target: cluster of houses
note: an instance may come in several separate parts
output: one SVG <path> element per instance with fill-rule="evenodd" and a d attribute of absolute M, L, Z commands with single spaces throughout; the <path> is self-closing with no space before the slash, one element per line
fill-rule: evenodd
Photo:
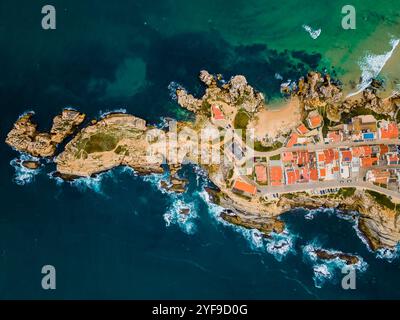
<path fill-rule="evenodd" d="M 363 115 L 352 118 L 350 123 L 331 127 L 325 138 L 326 148 L 311 152 L 306 150 L 282 152 L 279 159 L 270 159 L 268 163 L 255 163 L 253 177 L 254 184 L 249 178 L 245 180 L 238 178 L 233 185 L 233 191 L 249 196 L 255 195 L 257 191 L 257 185 L 282 186 L 303 183 L 309 183 L 323 181 L 347 179 L 355 177 L 375 184 L 388 186 L 392 184 L 399 188 L 400 170 L 393 166 L 400 165 L 400 146 L 395 144 L 369 144 L 368 142 L 380 140 L 398 139 L 399 135 L 398 125 L 394 122 L 383 120 L 378 121 L 371 115 Z M 322 126 L 323 118 L 316 112 L 309 114 L 305 124 L 300 124 L 287 140 L 286 147 L 307 144 L 311 137 L 315 135 L 312 131 Z M 355 142 L 365 142 L 365 145 L 359 145 L 348 147 L 329 147 L 329 144 L 339 143 L 344 141 Z"/>

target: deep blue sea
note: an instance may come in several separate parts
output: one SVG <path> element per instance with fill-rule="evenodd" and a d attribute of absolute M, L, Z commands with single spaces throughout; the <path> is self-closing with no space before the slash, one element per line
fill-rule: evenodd
<path fill-rule="evenodd" d="M 261 241 L 255 232 L 227 225 L 218 219 L 219 208 L 211 203 L 203 190 L 209 183 L 198 167 L 186 166 L 181 174 L 190 180 L 188 191 L 182 195 L 167 194 L 158 187 L 161 176 L 140 177 L 128 168 L 117 168 L 94 179 L 85 179 L 69 183 L 50 178 L 49 174 L 56 169 L 51 161 L 32 174 L 22 169 L 12 161 L 21 156 L 2 142 L 0 146 L 0 298 L 125 299 L 331 299 L 400 298 L 400 281 L 399 258 L 383 257 L 369 251 L 354 229 L 354 222 L 328 210 L 310 212 L 299 209 L 282 215 L 288 227 L 284 235 Z M 34 109 L 41 130 L 49 129 L 52 118 L 64 107 L 72 106 L 87 114 L 89 119 L 98 118 L 105 112 L 120 109 L 146 119 L 153 124 L 160 124 L 164 116 L 183 119 L 189 115 L 178 108 L 168 88 L 173 81 L 198 95 L 204 90 L 197 79 L 199 71 L 203 69 L 229 77 L 235 74 L 244 74 L 249 82 L 271 99 L 279 97 L 280 79 L 295 79 L 311 69 L 331 68 L 331 62 L 325 58 L 323 50 L 308 51 L 289 46 L 284 50 L 273 41 L 274 34 L 265 29 L 266 37 L 248 38 L 257 28 L 255 24 L 266 17 L 274 22 L 274 13 L 283 14 L 276 1 L 271 2 L 271 11 L 263 12 L 252 0 L 250 8 L 242 1 L 229 1 L 230 10 L 224 10 L 227 4 L 221 1 L 81 1 L 51 1 L 57 10 L 57 30 L 45 31 L 41 29 L 41 8 L 47 1 L 16 1 L 2 0 L 0 4 L 0 139 L 4 140 L 13 123 L 25 111 Z M 341 286 L 341 266 L 336 263 L 324 264 L 312 260 L 306 252 L 310 245 L 356 254 L 364 260 L 357 271 L 356 290 L 344 290 Z M 57 289 L 46 291 L 41 288 L 41 267 L 52 264 L 56 269 Z M 181 221 L 178 212 L 180 207 L 190 207 L 191 213 L 187 221 Z M 272 247 L 282 242 L 289 245 L 281 252 L 273 252 Z M 314 268 L 330 272 L 325 278 L 316 276 Z M 232 20 L 239 26 L 242 20 L 246 27 L 233 29 Z"/>

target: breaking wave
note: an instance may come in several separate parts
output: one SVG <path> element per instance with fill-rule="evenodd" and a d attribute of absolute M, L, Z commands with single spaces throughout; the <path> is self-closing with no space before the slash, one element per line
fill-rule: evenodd
<path fill-rule="evenodd" d="M 304 25 L 306 24 L 302 25 L 303 29 L 308 32 L 311 38 L 315 40 L 316 39 L 319 37 L 322 31 L 321 29 L 314 29 L 316 30 L 312 29 L 309 25 Z"/>
<path fill-rule="evenodd" d="M 368 53 L 358 62 L 361 70 L 361 82 L 358 86 L 357 91 L 353 93 L 351 93 L 346 97 L 350 97 L 356 95 L 366 89 L 370 85 L 373 78 L 377 77 L 382 70 L 386 63 L 391 57 L 400 42 L 400 39 L 393 39 L 389 42 L 392 47 L 391 50 L 383 54 L 379 55 Z"/>
<path fill-rule="evenodd" d="M 173 81 L 168 85 L 169 94 L 172 100 L 176 101 L 177 99 L 176 91 L 179 89 L 187 90 L 185 88 L 178 83 Z"/>
<path fill-rule="evenodd" d="M 313 273 L 313 278 L 315 287 L 320 288 L 328 281 L 335 282 L 343 275 L 342 270 L 350 268 L 354 268 L 357 272 L 364 272 L 368 269 L 368 264 L 364 261 L 362 257 L 354 255 L 359 259 L 358 263 L 351 266 L 347 265 L 342 259 L 336 258 L 331 260 L 327 260 L 319 259 L 316 254 L 314 250 L 321 249 L 326 250 L 333 254 L 339 254 L 344 253 L 337 250 L 323 249 L 316 239 L 313 242 L 303 246 L 303 255 L 306 261 L 312 265 Z"/>
<path fill-rule="evenodd" d="M 298 236 L 286 229 L 280 234 L 272 232 L 269 237 L 265 237 L 265 235 L 258 230 L 254 229 L 248 229 L 229 223 L 220 217 L 221 213 L 225 210 L 223 207 L 219 206 L 212 202 L 208 193 L 204 190 L 198 193 L 200 197 L 208 207 L 208 212 L 220 223 L 231 228 L 242 235 L 248 242 L 251 249 L 262 252 L 266 252 L 274 256 L 277 261 L 281 261 L 290 253 L 295 254 L 295 241 Z"/>
<path fill-rule="evenodd" d="M 196 226 L 193 220 L 197 218 L 197 214 L 196 207 L 194 202 L 185 202 L 185 200 L 178 197 L 174 197 L 170 206 L 167 210 L 163 217 L 166 223 L 167 227 L 175 224 L 179 226 L 185 233 L 189 234 L 193 234 L 196 230 Z M 184 214 L 183 210 L 188 210 Z"/>
<path fill-rule="evenodd" d="M 40 173 L 42 164 L 38 169 L 29 169 L 22 165 L 23 161 L 38 161 L 39 163 L 39 159 L 28 155 L 26 154 L 22 154 L 22 152 L 19 156 L 10 161 L 10 165 L 15 169 L 15 173 L 13 179 L 13 180 L 16 184 L 21 186 L 32 183 L 34 180 L 35 176 L 36 176 Z"/>
<path fill-rule="evenodd" d="M 100 110 L 99 113 L 99 118 L 101 119 L 107 116 L 108 115 L 115 113 L 127 113 L 127 110 L 124 108 L 119 108 L 115 109 L 109 110 L 108 109 L 105 111 Z"/>

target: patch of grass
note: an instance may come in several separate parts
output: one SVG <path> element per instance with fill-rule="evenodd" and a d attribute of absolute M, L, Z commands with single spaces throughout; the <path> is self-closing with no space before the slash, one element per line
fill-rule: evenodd
<path fill-rule="evenodd" d="M 116 154 L 120 155 L 124 155 L 128 156 L 129 154 L 129 152 L 126 146 L 119 145 L 114 151 Z"/>
<path fill-rule="evenodd" d="M 282 143 L 278 141 L 274 142 L 271 146 L 266 146 L 262 145 L 260 141 L 254 141 L 254 150 L 256 151 L 263 152 L 267 152 L 276 150 L 282 147 L 283 145 Z"/>
<path fill-rule="evenodd" d="M 370 195 L 380 204 L 392 210 L 395 209 L 396 206 L 386 195 L 370 190 L 365 191 Z"/>
<path fill-rule="evenodd" d="M 107 133 L 103 132 L 99 132 L 91 136 L 90 137 L 87 142 L 84 146 L 83 148 L 87 153 L 102 152 L 111 151 L 116 148 L 117 145 L 119 140 L 117 136 Z"/>
<path fill-rule="evenodd" d="M 281 159 L 281 155 L 279 154 L 273 156 L 272 157 L 271 155 L 270 160 L 280 160 Z"/>
<path fill-rule="evenodd" d="M 337 195 L 342 196 L 345 198 L 353 196 L 356 190 L 356 188 L 350 187 L 348 188 L 340 188 L 338 192 L 337 191 Z"/>
<path fill-rule="evenodd" d="M 355 107 L 354 109 L 353 107 L 349 113 L 342 113 L 342 120 L 343 122 L 347 122 L 351 120 L 351 118 L 361 115 L 372 115 L 378 120 L 387 120 L 391 119 L 391 116 L 383 114 L 379 114 L 370 109 L 363 107 Z"/>
<path fill-rule="evenodd" d="M 237 129 L 246 130 L 248 124 L 250 120 L 250 118 L 246 111 L 242 110 L 239 110 L 236 115 L 234 121 L 234 128 Z"/>
<path fill-rule="evenodd" d="M 203 100 L 201 107 L 201 109 L 202 113 L 206 115 L 207 117 L 211 117 L 211 105 L 207 100 Z"/>

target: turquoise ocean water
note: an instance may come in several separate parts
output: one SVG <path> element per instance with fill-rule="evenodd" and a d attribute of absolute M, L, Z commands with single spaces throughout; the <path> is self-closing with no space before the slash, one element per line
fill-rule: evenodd
<path fill-rule="evenodd" d="M 257 299 L 398 298 L 400 285 L 399 260 L 381 256 L 368 250 L 353 228 L 354 222 L 329 211 L 308 212 L 300 209 L 283 215 L 289 229 L 285 235 L 261 243 L 255 233 L 224 224 L 216 218 L 220 208 L 210 204 L 204 192 L 207 180 L 198 168 L 187 166 L 182 174 L 191 181 L 187 194 L 180 196 L 163 193 L 158 187 L 159 176 L 138 177 L 130 169 L 118 168 L 91 180 L 81 180 L 71 184 L 51 179 L 48 174 L 55 170 L 54 163 L 48 163 L 32 175 L 20 169 L 13 160 L 21 156 L 3 143 L 0 147 L 1 196 L 0 225 L 0 298 L 244 298 Z M 144 118 L 153 124 L 159 124 L 164 116 L 183 119 L 189 115 L 179 109 L 168 88 L 171 82 L 179 83 L 196 95 L 204 90 L 196 78 L 201 69 L 223 74 L 226 79 L 235 74 L 242 74 L 271 100 L 279 97 L 279 86 L 282 81 L 299 77 L 311 69 L 326 69 L 342 78 L 345 85 L 350 87 L 350 78 L 357 82 L 364 71 L 382 69 L 381 75 L 393 89 L 397 86 L 397 63 L 384 67 L 385 53 L 391 50 L 391 42 L 399 37 L 400 6 L 397 1 L 353 1 L 357 11 L 357 30 L 345 32 L 340 27 L 342 1 L 136 1 L 51 1 L 57 11 L 57 30 L 45 31 L 40 28 L 41 10 L 46 1 L 4 1 L 0 2 L 0 102 L 1 106 L 0 131 L 2 141 L 18 116 L 28 110 L 36 110 L 36 119 L 43 130 L 48 129 L 53 116 L 66 106 L 72 106 L 88 114 L 89 118 L 98 118 L 104 112 L 120 109 Z M 340 264 L 322 265 L 308 256 L 307 249 L 311 245 L 357 254 L 364 262 L 357 271 L 357 289 L 348 291 L 341 289 Z M 57 272 L 57 290 L 48 292 L 41 289 L 41 267 L 47 264 L 55 265 Z M 177 213 L 182 205 L 191 208 L 192 214 L 186 222 L 179 221 Z M 302 25 L 322 31 L 314 40 Z M 286 250 L 275 252 L 273 246 L 284 242 Z M 329 271 L 330 275 L 320 277 L 313 269 Z M 392 60 L 399 54 L 395 50 Z"/>

